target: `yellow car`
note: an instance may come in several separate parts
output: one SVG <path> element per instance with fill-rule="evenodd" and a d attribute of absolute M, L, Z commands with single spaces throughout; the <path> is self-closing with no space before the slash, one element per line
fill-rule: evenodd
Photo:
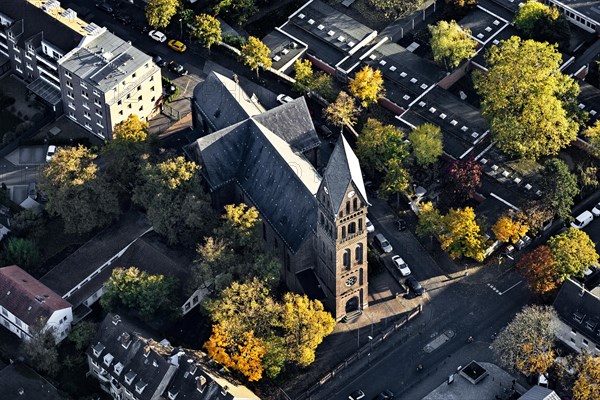
<path fill-rule="evenodd" d="M 168 41 L 168 46 L 172 49 L 176 51 L 181 53 L 185 51 L 187 47 L 186 46 L 185 44 L 177 40 L 173 40 L 173 39 Z"/>

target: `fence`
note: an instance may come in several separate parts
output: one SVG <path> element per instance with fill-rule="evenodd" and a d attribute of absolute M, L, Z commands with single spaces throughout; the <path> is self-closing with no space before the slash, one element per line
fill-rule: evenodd
<path fill-rule="evenodd" d="M 331 380 L 342 371 L 350 366 L 355 362 L 366 357 L 370 357 L 370 353 L 387 339 L 395 332 L 402 328 L 405 324 L 416 316 L 422 312 L 422 305 L 419 305 L 405 316 L 404 318 L 383 332 L 376 336 L 367 344 L 360 349 L 355 353 L 347 358 L 326 374 L 313 385 L 307 389 L 305 393 L 297 397 L 295 400 L 307 400 L 311 398 L 312 394 L 321 389 L 321 387 Z"/>

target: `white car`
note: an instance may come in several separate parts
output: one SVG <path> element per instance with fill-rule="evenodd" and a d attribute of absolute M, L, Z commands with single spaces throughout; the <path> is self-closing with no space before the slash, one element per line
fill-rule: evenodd
<path fill-rule="evenodd" d="M 594 218 L 594 216 L 591 212 L 586 210 L 575 218 L 575 220 L 571 223 L 571 227 L 578 229 L 582 229 L 588 225 Z"/>
<path fill-rule="evenodd" d="M 279 94 L 277 97 L 277 101 L 282 104 L 285 104 L 293 101 L 293 99 L 291 97 L 284 94 Z"/>
<path fill-rule="evenodd" d="M 599 203 L 594 206 L 594 207 L 591 211 L 594 217 L 600 217 L 600 203 Z"/>
<path fill-rule="evenodd" d="M 149 33 L 149 37 L 161 43 L 165 42 L 167 39 L 166 35 L 159 31 L 155 30 L 151 30 Z"/>
<path fill-rule="evenodd" d="M 405 277 L 411 274 L 411 270 L 410 269 L 406 263 L 400 256 L 396 255 L 392 257 L 392 261 L 403 277 Z"/>
<path fill-rule="evenodd" d="M 50 145 L 48 148 L 46 156 L 46 162 L 49 162 L 53 157 L 56 151 L 56 146 L 54 145 Z"/>
<path fill-rule="evenodd" d="M 375 235 L 374 240 L 377 244 L 380 249 L 385 253 L 390 253 L 394 250 L 392 246 L 386 238 L 380 233 L 379 233 Z"/>
<path fill-rule="evenodd" d="M 367 217 L 365 223 L 366 227 L 366 231 L 369 233 L 371 233 L 375 231 L 375 229 L 373 225 L 369 219 Z"/>

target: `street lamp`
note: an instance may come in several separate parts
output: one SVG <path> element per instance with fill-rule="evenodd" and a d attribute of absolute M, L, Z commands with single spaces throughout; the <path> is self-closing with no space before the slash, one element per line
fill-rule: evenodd
<path fill-rule="evenodd" d="M 182 18 L 179 18 L 180 26 L 180 40 L 182 37 Z"/>

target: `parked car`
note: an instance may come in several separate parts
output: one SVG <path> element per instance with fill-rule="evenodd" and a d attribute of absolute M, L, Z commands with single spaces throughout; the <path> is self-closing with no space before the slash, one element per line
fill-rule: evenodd
<path fill-rule="evenodd" d="M 600 203 L 599 203 L 595 205 L 591 211 L 594 217 L 600 217 Z"/>
<path fill-rule="evenodd" d="M 515 247 L 514 246 L 509 244 L 509 245 L 506 246 L 503 251 L 503 255 L 512 260 L 514 260 Z"/>
<path fill-rule="evenodd" d="M 291 97 L 284 94 L 279 94 L 277 97 L 277 101 L 282 104 L 285 104 L 290 102 L 294 100 Z"/>
<path fill-rule="evenodd" d="M 365 223 L 366 227 L 366 231 L 369 233 L 371 233 L 375 231 L 375 229 L 371 221 L 367 218 Z"/>
<path fill-rule="evenodd" d="M 387 239 L 381 233 L 377 233 L 379 234 L 376 234 L 374 239 L 380 249 L 386 253 L 389 253 L 393 251 L 393 249 L 391 245 Z"/>
<path fill-rule="evenodd" d="M 361 390 L 354 390 L 349 396 L 349 400 L 357 400 L 364 399 L 365 397 L 365 395 L 363 391 Z"/>
<path fill-rule="evenodd" d="M 175 51 L 182 53 L 187 49 L 187 46 L 183 43 L 177 40 L 172 39 L 168 41 L 168 46 Z"/>
<path fill-rule="evenodd" d="M 169 70 L 181 76 L 189 74 L 188 73 L 188 71 L 180 64 L 173 61 L 171 61 L 168 65 Z"/>
<path fill-rule="evenodd" d="M 48 148 L 46 156 L 46 162 L 48 162 L 52 159 L 55 154 L 56 150 L 57 149 L 55 145 L 50 145 Z"/>
<path fill-rule="evenodd" d="M 406 263 L 400 256 L 396 255 L 392 257 L 392 261 L 403 277 L 407 276 L 411 274 L 411 270 L 410 269 Z"/>
<path fill-rule="evenodd" d="M 532 240 L 532 238 L 528 236 L 524 236 L 516 242 L 515 247 L 519 250 L 521 250 L 525 248 L 531 244 Z"/>
<path fill-rule="evenodd" d="M 384 390 L 374 399 L 377 400 L 392 400 L 394 399 L 394 395 L 392 391 L 390 390 Z"/>
<path fill-rule="evenodd" d="M 167 66 L 168 62 L 159 55 L 151 53 L 148 54 L 153 58 L 154 63 L 161 68 L 163 68 Z"/>
<path fill-rule="evenodd" d="M 114 15 L 115 19 L 116 19 L 124 24 L 130 24 L 132 20 L 132 18 L 128 15 L 123 12 L 119 12 L 121 13 L 117 13 Z"/>
<path fill-rule="evenodd" d="M 110 14 L 113 12 L 113 8 L 107 3 L 105 2 L 101 2 L 103 3 L 98 3 L 97 2 L 96 7 Z"/>
<path fill-rule="evenodd" d="M 405 230 L 407 226 L 406 221 L 402 219 L 398 219 L 396 222 L 397 226 L 398 226 L 398 230 L 401 231 Z"/>
<path fill-rule="evenodd" d="M 411 276 L 410 276 L 405 280 L 405 284 L 413 293 L 414 291 L 415 295 L 420 296 L 425 292 L 425 290 L 417 280 L 417 279 Z"/>
<path fill-rule="evenodd" d="M 167 38 L 162 32 L 155 30 L 151 30 L 148 35 L 154 40 L 158 42 L 163 43 L 167 40 Z"/>
<path fill-rule="evenodd" d="M 585 227 L 594 219 L 594 214 L 593 216 L 592 212 L 586 210 L 575 218 L 575 220 L 570 224 L 572 228 L 581 229 Z"/>

